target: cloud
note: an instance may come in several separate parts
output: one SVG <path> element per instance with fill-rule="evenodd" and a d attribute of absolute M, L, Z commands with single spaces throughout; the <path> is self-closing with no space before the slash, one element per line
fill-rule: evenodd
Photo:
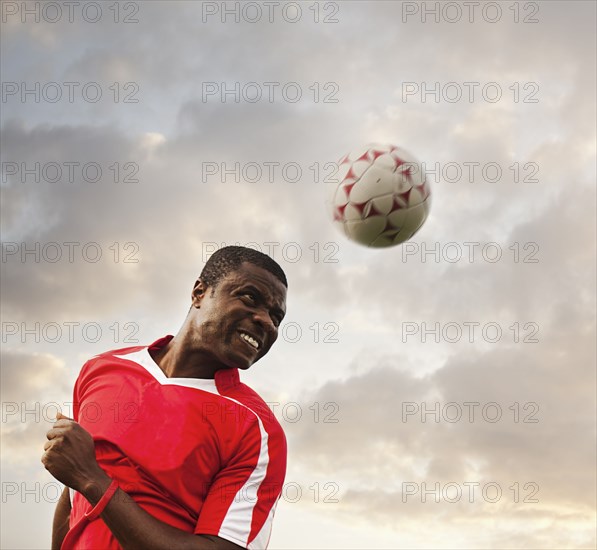
<path fill-rule="evenodd" d="M 593 429 L 595 352 L 591 335 L 595 325 L 590 315 L 581 334 L 563 319 L 543 328 L 542 343 L 513 346 L 483 353 L 455 355 L 433 374 L 419 378 L 403 356 L 369 358 L 374 367 L 362 374 L 327 383 L 304 399 L 310 403 L 336 403 L 338 423 L 296 424 L 288 427 L 291 455 L 299 463 L 296 470 L 338 482 L 343 496 L 336 512 L 351 517 L 367 512 L 367 517 L 398 530 L 409 529 L 425 515 L 437 522 L 447 514 L 452 522 L 466 522 L 471 513 L 489 531 L 477 544 L 504 544 L 521 528 L 520 513 L 535 526 L 521 540 L 522 547 L 532 547 L 544 539 L 543 521 L 552 521 L 559 529 L 562 543 L 574 537 L 572 525 L 576 525 L 586 544 L 590 537 L 593 496 L 586 491 L 587 482 L 594 483 L 593 467 L 595 456 Z M 472 482 L 482 490 L 486 484 L 498 484 L 504 495 L 498 506 L 479 494 L 471 505 L 467 500 Z M 514 483 L 531 502 L 520 508 L 514 502 Z M 423 483 L 430 491 L 427 502 L 421 502 Z M 503 520 L 499 527 L 493 527 L 496 513 Z M 452 503 L 459 490 L 465 496 Z M 536 489 L 537 498 L 528 495 Z"/>
<path fill-rule="evenodd" d="M 9 465 L 18 469 L 32 464 L 33 458 L 38 459 L 41 455 L 46 432 L 50 428 L 59 407 L 64 414 L 72 413 L 72 388 L 69 384 L 70 377 L 63 361 L 59 358 L 47 353 L 32 353 L 15 351 L 8 349 L 3 350 L 0 370 L 2 385 L 1 391 L 2 405 L 2 459 L 5 466 Z"/>

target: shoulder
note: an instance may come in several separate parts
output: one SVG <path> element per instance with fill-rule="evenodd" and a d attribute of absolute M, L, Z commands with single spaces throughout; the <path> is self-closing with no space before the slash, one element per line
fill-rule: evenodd
<path fill-rule="evenodd" d="M 274 407 L 275 403 L 268 403 L 256 392 L 247 385 L 240 383 L 237 387 L 232 397 L 253 413 L 254 422 L 258 423 L 260 427 L 267 435 L 269 442 L 281 445 L 286 449 L 286 439 L 283 428 L 277 419 L 274 413 Z"/>
<path fill-rule="evenodd" d="M 144 350 L 151 349 L 164 345 L 174 337 L 168 335 L 149 345 L 141 345 L 125 347 L 107 351 L 96 355 L 91 358 L 84 364 L 83 369 L 96 367 L 101 365 L 112 364 L 119 364 L 124 362 L 129 363 L 130 361 L 137 362 L 137 360 L 142 360 L 141 354 Z"/>
<path fill-rule="evenodd" d="M 107 363 L 119 362 L 127 360 L 127 355 L 131 355 L 139 352 L 147 348 L 147 346 L 136 346 L 132 347 L 121 348 L 104 352 L 96 355 L 87 360 L 83 365 L 82 370 L 96 368 Z"/>
<path fill-rule="evenodd" d="M 119 374 L 125 369 L 131 374 L 131 367 L 136 363 L 134 360 L 135 354 L 143 351 L 148 346 L 135 346 L 107 351 L 94 356 L 87 360 L 83 365 L 77 377 L 76 386 L 81 390 L 91 381 L 95 379 L 108 377 Z"/>

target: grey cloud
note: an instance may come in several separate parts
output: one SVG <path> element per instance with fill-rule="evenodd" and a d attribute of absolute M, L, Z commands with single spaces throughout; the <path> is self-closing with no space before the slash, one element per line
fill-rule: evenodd
<path fill-rule="evenodd" d="M 327 384 L 309 396 L 308 402 L 338 403 L 340 420 L 337 424 L 293 425 L 288 431 L 295 458 L 305 467 L 322 475 L 337 476 L 349 494 L 360 487 L 358 472 L 367 472 L 367 486 L 389 492 L 396 502 L 400 502 L 402 491 L 390 488 L 401 482 L 495 481 L 501 484 L 534 481 L 540 486 L 542 506 L 562 502 L 579 514 L 586 514 L 593 499 L 585 490 L 588 479 L 594 479 L 595 451 L 591 440 L 593 411 L 595 404 L 591 370 L 596 358 L 589 333 L 581 335 L 567 329 L 556 322 L 545 330 L 545 339 L 541 343 L 453 357 L 440 369 L 425 378 L 418 378 L 410 371 L 398 370 L 397 365 L 405 363 L 404 358 L 384 359 L 377 368 L 363 374 Z M 369 510 L 371 514 L 410 513 L 410 508 L 398 511 L 398 506 L 376 505 L 376 497 L 370 492 Z M 488 403 L 497 403 L 502 415 L 498 421 L 492 423 L 497 409 Z M 458 406 L 462 419 L 453 423 L 446 418 L 454 419 Z M 517 402 L 519 409 L 518 422 L 513 419 Z M 463 403 L 479 403 L 467 407 Z"/>
<path fill-rule="evenodd" d="M 69 414 L 73 407 L 63 406 L 72 402 L 72 389 L 69 383 L 69 376 L 62 360 L 52 354 L 23 352 L 6 349 L 2 354 L 0 371 L 2 384 L 2 407 L 3 421 L 2 425 L 3 461 L 4 465 L 30 463 L 33 457 L 41 456 L 45 433 L 50 427 L 57 409 L 56 404 L 61 405 L 65 414 Z"/>

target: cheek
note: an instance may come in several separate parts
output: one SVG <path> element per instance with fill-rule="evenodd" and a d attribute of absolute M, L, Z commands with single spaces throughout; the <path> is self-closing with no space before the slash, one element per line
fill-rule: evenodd
<path fill-rule="evenodd" d="M 277 329 L 276 331 L 271 333 L 269 346 L 268 350 L 277 340 L 279 335 L 279 331 Z"/>
<path fill-rule="evenodd" d="M 204 342 L 208 342 L 211 344 L 216 344 L 224 339 L 225 335 L 224 327 L 220 324 L 218 319 L 205 319 L 201 324 L 198 331 L 200 340 Z"/>

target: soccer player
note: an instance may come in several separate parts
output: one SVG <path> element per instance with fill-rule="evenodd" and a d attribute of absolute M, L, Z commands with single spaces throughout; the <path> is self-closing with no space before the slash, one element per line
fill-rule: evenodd
<path fill-rule="evenodd" d="M 84 365 L 74 386 L 74 420 L 61 415 L 47 435 L 42 462 L 52 475 L 66 486 L 55 511 L 52 539 L 52 549 L 207 549 L 267 548 L 275 508 L 283 487 L 286 468 L 286 442 L 284 433 L 265 402 L 239 379 L 239 369 L 245 370 L 268 353 L 276 339 L 285 311 L 287 280 L 279 264 L 265 254 L 243 247 L 222 247 L 209 258 L 192 290 L 190 310 L 177 336 L 167 336 L 148 346 L 126 348 L 97 355 Z"/>

